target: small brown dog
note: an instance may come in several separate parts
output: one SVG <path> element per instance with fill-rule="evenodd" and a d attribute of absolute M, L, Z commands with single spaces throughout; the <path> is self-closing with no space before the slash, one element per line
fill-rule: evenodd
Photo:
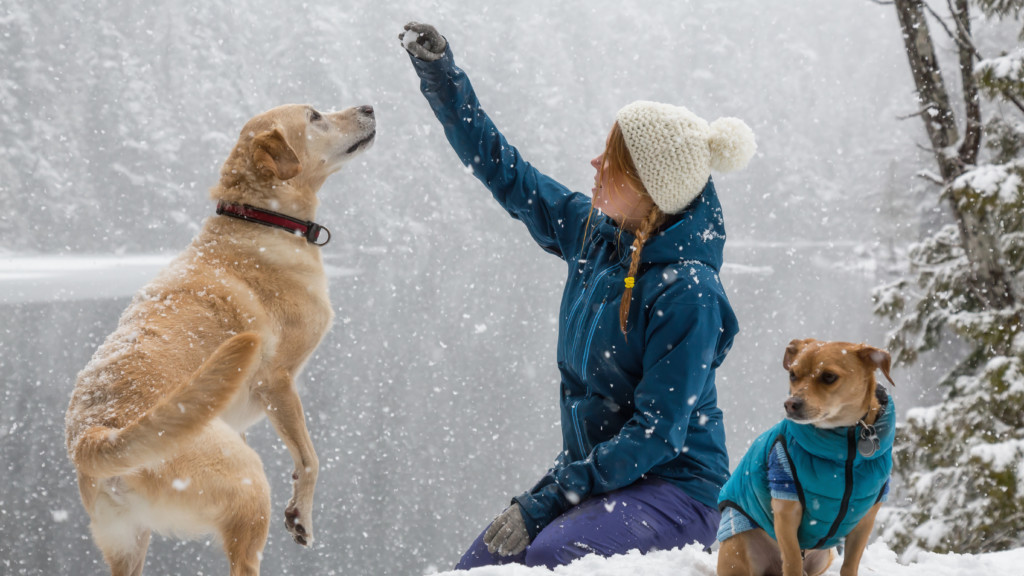
<path fill-rule="evenodd" d="M 793 340 L 786 349 L 782 365 L 789 372 L 790 396 L 785 402 L 786 419 L 756 439 L 721 492 L 718 504 L 723 514 L 718 536 L 720 546 L 717 571 L 719 576 L 820 575 L 832 562 L 832 548 L 845 538 L 845 552 L 841 575 L 855 576 L 878 511 L 887 492 L 895 427 L 895 408 L 888 394 L 876 383 L 875 370 L 880 370 L 891 384 L 889 353 L 867 345 L 809 340 Z"/>
<path fill-rule="evenodd" d="M 66 416 L 67 449 L 77 469 L 81 499 L 91 518 L 91 532 L 115 576 L 141 574 L 152 530 L 186 537 L 215 532 L 223 543 L 233 575 L 257 574 L 271 516 L 270 491 L 259 456 L 244 441 L 243 431 L 266 415 L 294 458 L 293 495 L 285 510 L 286 527 L 297 543 L 305 546 L 313 542 L 312 511 L 318 464 L 294 381 L 332 323 L 333 316 L 319 247 L 330 237 L 314 221 L 318 190 L 328 176 L 372 144 L 376 124 L 372 107 L 363 106 L 325 115 L 306 105 L 286 105 L 262 113 L 247 122 L 210 195 L 219 202 L 217 215 L 208 219 L 188 248 L 134 298 L 118 325 L 79 375 Z"/>

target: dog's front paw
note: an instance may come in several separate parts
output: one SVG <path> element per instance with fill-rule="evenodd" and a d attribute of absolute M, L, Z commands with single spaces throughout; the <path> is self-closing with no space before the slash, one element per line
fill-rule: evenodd
<path fill-rule="evenodd" d="M 311 519 L 311 514 L 302 514 L 294 498 L 290 500 L 285 512 L 285 522 L 286 528 L 297 544 L 308 547 L 312 544 L 313 538 Z"/>

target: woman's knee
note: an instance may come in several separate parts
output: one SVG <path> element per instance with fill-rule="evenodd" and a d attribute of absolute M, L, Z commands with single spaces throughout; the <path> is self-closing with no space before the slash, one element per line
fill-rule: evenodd
<path fill-rule="evenodd" d="M 513 563 L 524 564 L 525 551 L 513 556 L 502 556 L 491 553 L 483 542 L 484 532 L 481 532 L 468 549 L 453 570 L 462 571 L 485 566 L 492 566 Z"/>

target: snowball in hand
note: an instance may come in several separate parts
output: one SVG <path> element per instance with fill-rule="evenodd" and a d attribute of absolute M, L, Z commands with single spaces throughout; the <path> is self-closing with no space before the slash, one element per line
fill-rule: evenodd
<path fill-rule="evenodd" d="M 402 38 L 402 43 L 404 47 L 408 50 L 411 44 L 415 43 L 419 36 L 419 33 L 412 30 L 406 30 Z"/>

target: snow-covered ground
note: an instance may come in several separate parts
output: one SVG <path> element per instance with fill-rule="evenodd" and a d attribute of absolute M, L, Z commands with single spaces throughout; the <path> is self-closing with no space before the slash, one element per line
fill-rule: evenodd
<path fill-rule="evenodd" d="M 521 566 L 508 566 L 479 568 L 465 572 L 441 572 L 436 576 L 538 576 L 554 574 L 560 576 L 714 576 L 717 555 L 704 553 L 698 545 L 681 549 L 656 552 L 645 555 L 635 552 L 610 558 L 585 557 L 570 565 L 550 571 L 544 568 L 529 568 Z M 1024 576 L 1024 549 L 979 555 L 939 554 L 922 553 L 916 561 L 908 564 L 901 564 L 896 555 L 884 542 L 876 542 L 868 547 L 861 562 L 860 575 L 883 574 L 889 576 L 960 576 L 975 575 L 998 576 Z M 839 576 L 842 558 L 838 558 L 826 572 L 826 576 Z"/>

